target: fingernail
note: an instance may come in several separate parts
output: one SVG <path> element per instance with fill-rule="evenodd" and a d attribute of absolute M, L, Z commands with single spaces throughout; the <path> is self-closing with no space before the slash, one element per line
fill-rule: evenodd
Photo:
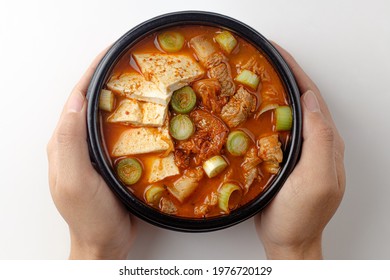
<path fill-rule="evenodd" d="M 80 112 L 82 109 L 84 104 L 85 98 L 81 93 L 77 92 L 73 92 L 70 97 L 68 101 L 68 111 L 73 112 Z"/>
<path fill-rule="evenodd" d="M 320 107 L 316 96 L 314 92 L 310 90 L 309 90 L 307 91 L 306 91 L 303 98 L 305 106 L 310 112 L 318 112 L 320 111 Z"/>

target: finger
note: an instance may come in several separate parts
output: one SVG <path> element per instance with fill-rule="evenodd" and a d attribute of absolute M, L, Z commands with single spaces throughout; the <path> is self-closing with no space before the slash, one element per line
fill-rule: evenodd
<path fill-rule="evenodd" d="M 328 177 L 333 178 L 331 177 L 337 178 L 335 162 L 335 142 L 336 134 L 333 127 L 324 115 L 321 109 L 319 102 L 315 93 L 309 90 L 303 94 L 301 98 L 303 117 L 303 141 L 301 158 L 296 168 L 303 174 L 315 174 L 314 178 L 305 178 L 308 180 L 314 180 L 327 181 Z"/>
<path fill-rule="evenodd" d="M 309 90 L 303 94 L 301 98 L 303 117 L 303 137 L 304 141 L 310 140 L 312 137 L 316 138 L 320 138 L 318 134 L 322 134 L 322 139 L 314 139 L 317 141 L 323 141 L 320 146 L 329 146 L 325 144 L 327 143 L 333 146 L 334 138 L 333 128 L 325 117 L 321 109 L 320 103 L 316 94 L 313 91 Z"/>
<path fill-rule="evenodd" d="M 309 90 L 316 91 L 314 92 L 319 92 L 319 90 L 317 86 L 304 71 L 299 65 L 290 53 L 288 52 L 276 43 L 272 41 L 272 43 L 275 47 L 280 53 L 287 63 L 292 71 L 297 81 L 301 94 Z"/>
<path fill-rule="evenodd" d="M 98 55 L 93 61 L 78 83 L 76 85 L 73 91 L 77 90 L 78 91 L 85 96 L 86 95 L 89 84 L 90 81 L 95 71 L 98 64 L 106 53 L 109 47 L 107 47 L 100 53 Z"/>
<path fill-rule="evenodd" d="M 58 124 L 53 136 L 55 135 L 58 128 L 64 121 L 62 119 L 64 114 L 71 112 L 77 113 L 81 112 L 85 104 L 85 98 L 89 83 L 96 68 L 98 64 L 109 48 L 107 47 L 95 58 L 74 88 L 71 93 L 65 105 Z M 86 130 L 85 125 L 83 125 L 84 128 L 82 136 L 86 136 Z M 85 122 L 80 123 L 85 124 Z"/>
<path fill-rule="evenodd" d="M 337 135 L 337 147 L 340 151 L 344 149 L 342 147 L 343 145 L 342 140 L 340 135 L 334 122 L 328 107 L 318 88 L 315 84 L 303 70 L 291 55 L 290 53 L 274 42 L 272 43 L 277 49 L 281 54 L 288 64 L 292 71 L 294 75 L 300 89 L 301 94 L 306 93 L 304 92 L 310 91 L 314 92 L 318 101 L 320 105 L 321 110 L 324 115 L 333 127 Z"/>
<path fill-rule="evenodd" d="M 107 47 L 100 53 L 98 55 L 92 62 L 87 69 L 79 81 L 74 87 L 71 94 L 68 99 L 66 104 L 68 104 L 69 104 L 69 100 L 73 94 L 80 95 L 84 98 L 85 98 L 88 88 L 91 79 L 97 67 L 97 66 L 107 51 L 109 47 Z M 58 122 L 61 122 L 62 115 L 64 114 L 65 110 L 68 106 L 66 105 L 65 106 L 61 114 L 60 121 Z"/>
<path fill-rule="evenodd" d="M 73 179 L 82 178 L 89 175 L 92 170 L 92 166 L 90 162 L 87 143 L 86 120 L 86 104 L 85 97 L 77 92 L 72 92 L 66 106 L 51 140 L 50 146 L 48 154 L 49 160 L 49 166 L 55 178 L 51 178 L 51 183 L 54 187 L 58 178 L 67 180 L 67 185 L 72 186 L 77 185 L 77 182 L 72 182 Z"/>
<path fill-rule="evenodd" d="M 328 107 L 327 106 L 325 101 L 320 93 L 319 89 L 298 64 L 295 60 L 290 53 L 274 42 L 272 43 L 277 49 L 281 54 L 288 64 L 292 71 L 296 79 L 301 92 L 303 95 L 308 91 L 314 92 L 316 98 L 320 106 L 320 110 L 333 129 L 333 136 L 332 136 L 335 148 L 334 154 L 338 177 L 340 187 L 344 188 L 345 184 L 345 180 L 344 157 L 344 151 L 345 149 L 344 142 L 334 122 Z M 307 128 L 308 124 L 304 125 L 304 138 L 308 135 L 307 131 L 310 131 L 310 128 Z M 325 131 L 323 130 L 322 134 L 327 134 L 325 128 Z M 303 106 L 303 111 L 305 111 L 306 106 Z M 307 111 L 305 115 L 310 115 Z M 326 139 L 327 135 L 323 135 Z M 309 120 L 309 127 L 311 122 Z M 310 146 L 308 150 L 311 150 Z"/>
<path fill-rule="evenodd" d="M 293 73 L 299 87 L 301 95 L 309 90 L 313 91 L 316 95 L 321 107 L 322 112 L 331 120 L 331 116 L 328 108 L 325 101 L 321 95 L 319 90 L 316 85 L 304 71 L 295 60 L 290 53 L 274 42 L 272 42 L 273 44 L 281 54 L 289 66 Z"/>
<path fill-rule="evenodd" d="M 92 172 L 92 166 L 90 162 L 88 151 L 87 142 L 86 115 L 86 99 L 85 97 L 89 82 L 99 62 L 106 51 L 106 49 L 96 57 L 70 95 L 65 105 L 59 121 L 48 146 L 48 152 L 50 181 L 50 185 L 55 185 L 56 178 L 64 174 L 64 178 L 80 178 L 74 173 L 85 172 Z"/>

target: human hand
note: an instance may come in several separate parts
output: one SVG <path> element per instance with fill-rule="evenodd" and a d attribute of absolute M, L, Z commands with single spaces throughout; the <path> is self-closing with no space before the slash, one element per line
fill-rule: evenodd
<path fill-rule="evenodd" d="M 342 199 L 345 187 L 345 173 L 343 160 L 344 156 L 344 143 L 336 128 L 326 104 L 317 87 L 294 60 L 292 56 L 279 46 L 274 44 L 289 65 L 293 72 L 302 94 L 301 99 L 303 115 L 303 141 L 301 157 L 295 168 L 280 191 L 271 203 L 255 218 L 256 228 L 269 259 L 322 259 L 321 241 L 324 228 L 336 211 Z"/>
<path fill-rule="evenodd" d="M 60 119 L 47 148 L 49 164 L 49 183 L 52 197 L 57 208 L 69 226 L 71 241 L 70 259 L 121 259 L 126 258 L 130 250 L 133 236 L 129 213 L 107 186 L 102 178 L 95 170 L 91 164 L 88 151 L 87 140 L 86 113 L 87 102 L 85 97 L 89 82 L 98 63 L 105 52 L 97 57 L 73 90 L 64 108 Z"/>

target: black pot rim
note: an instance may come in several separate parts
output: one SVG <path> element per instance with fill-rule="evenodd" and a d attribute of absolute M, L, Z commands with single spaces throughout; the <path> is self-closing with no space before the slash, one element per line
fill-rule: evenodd
<path fill-rule="evenodd" d="M 287 64 L 273 45 L 258 32 L 247 25 L 235 19 L 219 14 L 201 11 L 181 11 L 158 16 L 140 24 L 126 33 L 112 45 L 98 65 L 92 78 L 87 93 L 88 104 L 87 113 L 88 141 L 91 160 L 98 171 L 111 189 L 127 207 L 131 213 L 152 224 L 163 228 L 186 232 L 204 232 L 223 229 L 244 221 L 261 211 L 272 199 L 280 189 L 295 166 L 299 157 L 301 145 L 302 117 L 299 91 L 293 75 Z M 284 85 L 292 107 L 294 120 L 291 135 L 290 147 L 284 155 L 286 161 L 279 173 L 264 192 L 256 198 L 228 215 L 204 219 L 191 219 L 163 214 L 140 201 L 123 186 L 116 177 L 109 163 L 102 143 L 100 119 L 98 112 L 98 96 L 112 69 L 121 56 L 130 48 L 148 35 L 161 29 L 178 25 L 192 25 L 207 25 L 224 28 L 236 33 L 243 38 L 259 48 L 266 56 L 278 73 Z"/>

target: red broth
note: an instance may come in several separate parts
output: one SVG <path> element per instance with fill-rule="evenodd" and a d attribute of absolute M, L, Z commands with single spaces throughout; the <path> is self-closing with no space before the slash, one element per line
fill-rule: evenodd
<path fill-rule="evenodd" d="M 230 54 L 224 53 L 226 61 L 230 67 L 231 78 L 236 77 L 244 64 L 254 57 L 264 74 L 260 79 L 260 83 L 256 91 L 244 86 L 247 91 L 256 97 L 256 111 L 251 113 L 246 121 L 234 128 L 229 128 L 230 131 L 237 130 L 243 130 L 251 139 L 251 144 L 259 148 L 258 138 L 277 133 L 283 152 L 286 148 L 290 133 L 289 131 L 278 132 L 275 128 L 275 110 L 269 110 L 259 115 L 260 111 L 263 107 L 267 97 L 265 92 L 271 88 L 273 95 L 270 102 L 279 106 L 289 105 L 283 85 L 278 75 L 269 62 L 255 47 L 237 35 L 233 34 L 238 43 Z M 161 197 L 172 202 L 176 210 L 172 215 L 191 218 L 209 217 L 229 214 L 229 211 L 222 211 L 218 205 L 211 205 L 205 213 L 196 213 L 195 208 L 204 204 L 205 198 L 213 192 L 217 194 L 227 172 L 232 173 L 228 181 L 237 184 L 242 188 L 245 182 L 244 174 L 242 170 L 243 156 L 232 156 L 226 149 L 224 145 L 219 154 L 228 162 L 228 168 L 213 178 L 204 175 L 193 193 L 181 203 L 167 188 L 182 176 L 185 169 L 179 168 L 181 174 L 165 178 L 153 184 L 159 185 L 166 188 Z M 154 33 L 145 38 L 129 50 L 118 62 L 112 71 L 111 76 L 117 76 L 125 73 L 136 72 L 141 73 L 139 68 L 132 56 L 133 53 L 163 53 L 158 44 L 156 37 L 159 33 Z M 170 54 L 183 54 L 198 59 L 189 42 L 194 36 L 205 35 L 218 47 L 213 37 L 223 30 L 216 27 L 188 25 L 169 29 L 184 35 L 185 43 L 181 50 Z M 113 157 L 112 151 L 121 134 L 133 126 L 128 124 L 120 123 L 108 123 L 107 118 L 113 113 L 100 110 L 103 131 L 102 132 L 107 151 L 111 159 L 114 170 L 116 164 L 122 157 Z M 264 164 L 258 164 L 259 176 L 251 185 L 248 191 L 243 190 L 234 208 L 238 208 L 252 200 L 266 189 L 268 185 L 276 174 L 269 173 Z M 157 154 L 137 154 L 123 157 L 136 158 L 141 164 L 143 168 L 143 174 L 138 182 L 132 185 L 127 185 L 128 190 L 145 203 L 145 191 L 150 185 L 144 172 L 149 172 L 151 161 Z M 175 114 L 169 105 L 167 118 L 172 118 Z M 116 104 L 126 97 L 115 94 Z M 191 159 L 189 168 L 194 168 L 203 164 L 196 164 Z M 195 109 L 203 108 L 198 99 Z M 159 209 L 161 202 L 150 206 Z M 236 91 L 241 85 L 235 81 Z M 176 149 L 178 141 L 172 139 Z"/>

